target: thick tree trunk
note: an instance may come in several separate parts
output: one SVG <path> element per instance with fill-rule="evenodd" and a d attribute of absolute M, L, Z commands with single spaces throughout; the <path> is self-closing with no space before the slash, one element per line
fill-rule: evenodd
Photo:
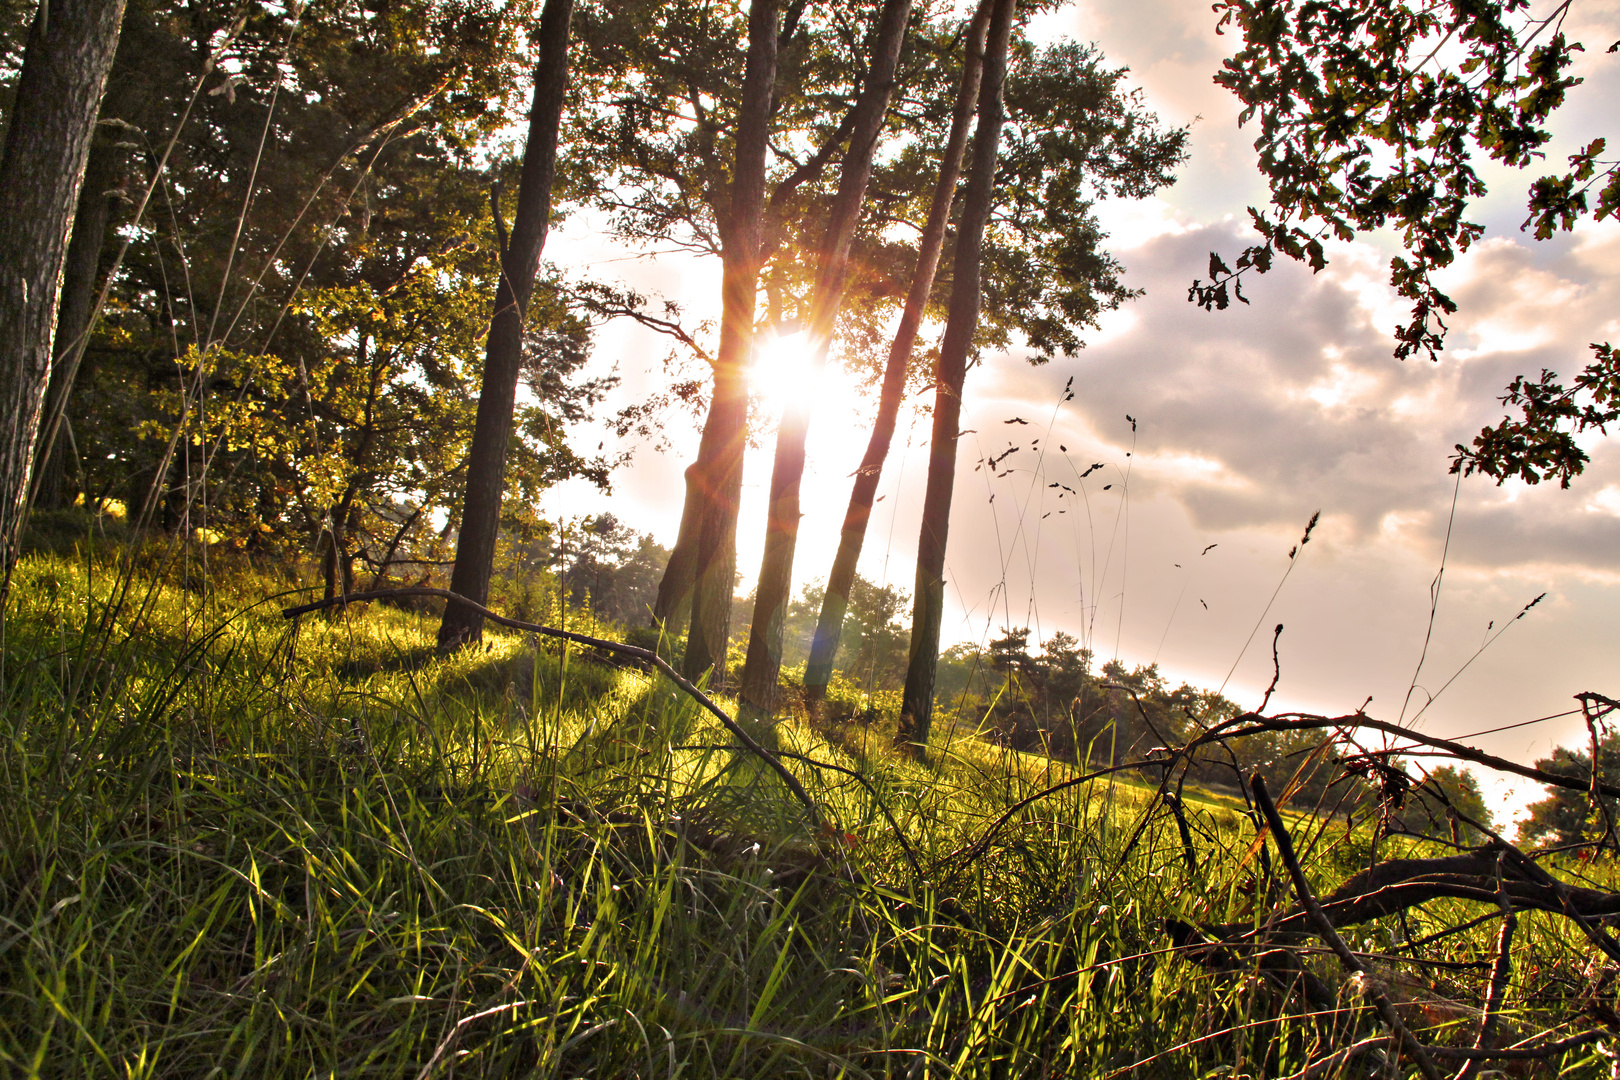
<path fill-rule="evenodd" d="M 116 184 L 123 155 L 114 138 L 102 134 L 92 142 L 64 266 L 53 345 L 53 365 L 44 404 L 36 452 L 33 506 L 52 510 L 64 505 L 68 441 L 61 437 L 67 400 L 79 372 L 96 300 L 100 274 L 101 257 L 112 212 L 112 200 L 107 192 Z"/>
<path fill-rule="evenodd" d="M 561 113 L 567 81 L 567 56 L 573 0 L 547 0 L 540 22 L 540 48 L 517 206 L 510 237 L 501 256 L 501 271 L 487 343 L 485 365 L 468 464 L 468 471 L 451 590 L 481 605 L 487 600 L 496 544 L 508 446 L 512 432 L 516 390 L 521 368 L 525 314 L 547 233 Z M 438 635 L 440 649 L 453 650 L 480 638 L 483 620 L 475 611 L 452 602 L 447 606 Z"/>
<path fill-rule="evenodd" d="M 902 317 L 888 355 L 876 416 L 865 455 L 856 475 L 812 643 L 803 683 L 812 715 L 824 700 L 839 644 L 851 590 L 885 461 L 892 443 L 911 355 L 937 270 L 980 86 L 985 36 L 989 20 L 991 0 L 982 0 L 964 36 L 962 76 L 958 87 L 950 132 L 941 157 L 940 169 Z"/>
<path fill-rule="evenodd" d="M 914 591 L 914 607 L 909 662 L 902 700 L 899 737 L 922 749 L 930 732 L 943 604 L 943 571 L 955 473 L 962 390 L 967 360 L 978 319 L 981 295 L 980 268 L 983 234 L 993 204 L 996 160 L 1003 117 L 1002 95 L 1011 22 L 1016 0 L 997 0 L 988 30 L 976 129 L 953 266 L 953 286 L 937 372 L 933 428 Z"/>
<path fill-rule="evenodd" d="M 653 625 L 663 631 L 666 640 L 673 640 L 686 631 L 689 616 L 693 577 L 692 564 L 696 540 L 697 518 L 701 504 L 700 488 L 697 483 L 698 467 L 695 463 L 684 472 L 685 496 L 679 532 L 660 583 L 652 614 Z"/>
<path fill-rule="evenodd" d="M 886 115 L 911 8 L 911 0 L 887 0 L 879 15 L 867 80 L 854 112 L 851 135 L 825 235 L 818 253 L 820 266 L 812 297 L 807 339 L 816 375 L 824 366 L 846 287 L 850 249 L 871 173 L 873 158 Z M 778 431 L 769 499 L 764 550 L 739 697 L 740 712 L 754 719 L 772 715 L 781 662 L 784 614 L 791 595 L 791 579 L 800 517 L 800 494 L 813 398 L 807 393 L 785 407 Z"/>
<path fill-rule="evenodd" d="M 762 253 L 767 149 L 776 72 L 778 0 L 752 0 L 748 25 L 749 41 L 729 202 L 722 222 L 723 270 L 721 339 L 714 366 L 714 392 L 692 479 L 697 510 L 693 527 L 691 621 L 683 663 L 685 676 L 695 680 L 710 671 L 712 685 L 724 683 L 736 560 L 736 529 L 746 431 L 748 395 L 744 372 L 753 344 L 753 326 Z"/>
<path fill-rule="evenodd" d="M 118 39 L 124 0 L 56 0 L 40 6 L 31 28 L 0 166 L 0 419 L 0 606 L 8 590 L 28 494 L 41 412 L 52 365 L 53 334 L 61 275 L 99 105 Z"/>

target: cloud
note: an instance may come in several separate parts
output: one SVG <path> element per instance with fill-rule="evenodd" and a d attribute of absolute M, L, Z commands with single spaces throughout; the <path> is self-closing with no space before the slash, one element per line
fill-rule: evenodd
<path fill-rule="evenodd" d="M 1448 471 L 1453 448 L 1504 413 L 1496 399 L 1514 375 L 1556 365 L 1567 371 L 1583 360 L 1585 336 L 1612 306 L 1614 283 L 1569 252 L 1549 258 L 1510 239 L 1482 244 L 1457 264 L 1450 285 L 1463 308 L 1453 320 L 1452 349 L 1437 362 L 1392 359 L 1389 289 L 1368 286 L 1369 269 L 1384 257 L 1369 245 L 1342 245 L 1341 258 L 1320 275 L 1288 262 L 1246 285 L 1252 304 L 1211 314 L 1185 301 L 1186 287 L 1204 268 L 1209 250 L 1233 252 L 1249 241 L 1237 223 L 1229 221 L 1156 236 L 1123 254 L 1131 283 L 1147 293 L 1102 341 L 1049 369 L 1024 367 L 1010 357 L 995 362 L 993 394 L 1013 410 L 1050 404 L 1062 379 L 1076 376 L 1068 420 L 1122 454 L 1130 449 L 1126 413 L 1139 419 L 1136 447 L 1142 456 L 1132 489 L 1145 498 L 1171 498 L 1201 530 L 1293 529 L 1317 507 L 1332 515 L 1348 544 L 1387 541 L 1392 515 L 1406 541 L 1434 550 L 1443 536 L 1455 479 Z M 1620 569 L 1620 519 L 1580 497 L 1548 488 L 1522 491 L 1509 501 L 1487 480 L 1466 483 L 1459 505 L 1459 535 L 1470 538 L 1463 560 L 1482 568 L 1551 563 L 1591 572 Z M 1591 474 L 1576 483 L 1597 492 L 1617 477 L 1620 455 L 1606 440 L 1594 439 Z"/>

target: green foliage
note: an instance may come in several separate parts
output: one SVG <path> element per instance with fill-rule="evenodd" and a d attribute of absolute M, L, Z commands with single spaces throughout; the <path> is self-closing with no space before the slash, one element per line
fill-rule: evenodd
<path fill-rule="evenodd" d="M 574 605 L 587 605 L 598 617 L 628 626 L 646 625 L 656 598 L 659 582 L 671 552 L 655 542 L 651 534 L 638 534 L 618 521 L 611 513 L 582 520 L 576 527 L 564 530 L 561 540 L 566 549 L 558 552 L 568 562 L 562 576 Z"/>
<path fill-rule="evenodd" d="M 1537 44 L 1534 40 L 1549 24 L 1531 15 L 1524 0 L 1439 5 L 1288 2 L 1255 6 L 1235 0 L 1217 5 L 1221 26 L 1238 29 L 1243 43 L 1215 80 L 1243 101 L 1242 122 L 1258 119 L 1259 164 L 1270 185 L 1275 214 L 1250 208 L 1254 223 L 1267 242 L 1242 254 L 1235 273 L 1212 254 L 1209 286 L 1194 285 L 1191 297 L 1207 307 L 1226 307 L 1227 284 L 1248 268 L 1264 273 L 1276 251 L 1322 269 L 1324 234 L 1346 241 L 1357 232 L 1389 226 L 1398 231 L 1407 255 L 1391 260 L 1392 284 L 1413 303 L 1411 322 L 1397 331 L 1399 358 L 1442 348 L 1445 315 L 1457 309 L 1431 278 L 1482 234 L 1484 226 L 1467 220 L 1470 204 L 1487 190 L 1472 161 L 1476 153 L 1520 169 L 1541 157 L 1537 149 L 1549 139 L 1545 124 L 1577 81 L 1566 73 L 1575 49 L 1558 28 Z M 1572 225 L 1574 204 L 1567 199 L 1554 208 L 1548 187 L 1542 205 L 1532 202 L 1532 214 L 1561 216 Z M 1461 62 L 1428 63 L 1446 42 L 1461 52 Z"/>
<path fill-rule="evenodd" d="M 1409 831 L 1438 835 L 1446 834 L 1446 818 L 1443 807 L 1452 807 L 1462 815 L 1489 828 L 1495 828 L 1494 814 L 1486 804 L 1478 780 L 1472 771 L 1457 766 L 1443 765 L 1429 770 L 1423 790 L 1436 791 L 1444 800 L 1438 805 L 1436 800 L 1413 799 L 1418 804 L 1402 815 L 1403 826 Z M 1459 831 L 1459 838 L 1471 843 L 1483 843 L 1487 838 L 1478 829 L 1465 825 Z"/>
<path fill-rule="evenodd" d="M 959 644 L 941 655 L 940 708 L 955 711 L 957 722 L 979 730 L 996 743 L 1019 750 L 1049 754 L 1066 761 L 1109 764 L 1145 758 L 1153 747 L 1171 745 L 1199 723 L 1209 724 L 1236 714 L 1236 707 L 1218 696 L 1186 684 L 1171 688 L 1153 664 L 1130 670 L 1115 660 L 1094 671 L 1092 652 L 1064 631 L 1056 631 L 1036 654 L 1029 651 L 1029 628 L 1015 628 L 983 649 Z"/>
<path fill-rule="evenodd" d="M 1098 48 L 1067 41 L 1042 49 L 1022 40 L 1011 63 L 1004 101 L 1007 114 L 997 166 L 997 208 L 986 236 L 982 338 L 993 348 L 1027 344 L 1037 364 L 1084 348 L 1081 332 L 1097 325 L 1098 316 L 1141 294 L 1120 283 L 1124 268 L 1102 247 L 1107 237 L 1093 211 L 1097 198 L 1144 198 L 1174 181 L 1174 170 L 1186 158 L 1186 129 L 1163 130 L 1137 91 L 1125 86 L 1126 68 L 1108 68 Z M 944 272 L 936 282 L 935 293 L 941 305 L 948 296 L 950 273 Z"/>
<path fill-rule="evenodd" d="M 1504 405 L 1520 409 L 1521 418 L 1504 417 L 1498 425 L 1482 429 L 1470 448 L 1457 444 L 1452 470 L 1470 474 L 1477 471 L 1501 481 L 1515 475 L 1531 485 L 1546 479 L 1557 479 L 1561 488 L 1568 488 L 1573 477 L 1581 473 L 1590 458 L 1574 436 L 1592 429 L 1607 433 L 1607 426 L 1620 420 L 1620 366 L 1611 345 L 1593 343 L 1593 359 L 1566 387 L 1556 373 L 1543 368 L 1539 380 L 1516 376 L 1502 399 Z"/>
<path fill-rule="evenodd" d="M 144 219 L 123 226 L 131 241 L 78 380 L 69 415 L 79 455 L 72 479 L 88 500 L 111 492 L 139 511 L 154 492 L 156 521 L 169 528 L 205 524 L 237 545 L 335 550 L 332 575 L 349 588 L 358 562 L 381 580 L 389 563 L 417 569 L 445 555 L 434 526 L 456 511 L 497 267 L 490 192 L 515 169 L 499 140 L 528 79 L 519 33 L 532 4 L 493 6 L 474 0 L 422 0 L 381 6 L 324 0 L 290 12 L 255 6 L 238 25 L 236 9 L 133 0 L 104 111 L 125 127 L 128 148 L 157 150 L 173 136 L 157 199 Z M 531 306 L 525 373 L 535 393 L 519 411 L 508 473 L 516 529 L 537 492 L 563 478 L 583 476 L 605 486 L 608 463 L 572 451 L 565 431 L 599 401 L 608 384 L 577 377 L 589 354 L 589 332 L 546 285 Z M 149 180 L 152 158 L 131 154 L 125 161 L 124 193 L 134 198 Z"/>
<path fill-rule="evenodd" d="M 1530 805 L 1528 817 L 1519 825 L 1519 836 L 1523 841 L 1563 846 L 1596 839 L 1604 834 L 1605 825 L 1588 793 L 1560 787 L 1549 787 L 1547 797 Z M 1535 768 L 1588 783 L 1592 774 L 1591 752 L 1557 746 L 1550 757 L 1538 760 Z M 1599 777 L 1605 783 L 1620 784 L 1620 733 L 1609 733 L 1601 740 Z M 1617 812 L 1616 800 L 1604 796 L 1600 801 L 1611 817 Z"/>
<path fill-rule="evenodd" d="M 1277 252 L 1322 270 L 1326 234 L 1346 241 L 1362 230 L 1396 229 L 1406 253 L 1391 260 L 1391 283 L 1413 306 L 1409 323 L 1396 330 L 1398 359 L 1422 352 L 1435 359 L 1456 303 L 1436 286 L 1433 277 L 1483 234 L 1484 226 L 1468 219 L 1472 203 L 1487 193 L 1474 161 L 1478 155 L 1522 170 L 1543 159 L 1549 119 L 1580 80 L 1568 74 L 1574 54 L 1584 46 L 1565 37 L 1559 12 L 1542 17 L 1523 0 L 1441 4 L 1332 2 L 1254 4 L 1233 0 L 1216 5 L 1221 27 L 1238 29 L 1243 43 L 1216 78 L 1243 102 L 1242 122 L 1258 119 L 1259 164 L 1271 187 L 1272 209 L 1249 211 L 1265 242 L 1245 250 L 1231 266 L 1212 252 L 1207 285 L 1195 280 L 1188 298 L 1211 310 L 1242 301 L 1241 275 L 1268 271 Z M 1481 430 L 1471 447 L 1457 446 L 1452 470 L 1535 482 L 1556 477 L 1564 488 L 1588 460 L 1573 436 L 1620 419 L 1614 351 L 1607 343 L 1593 344 L 1594 358 L 1566 387 L 1552 371 L 1514 379 L 1501 401 L 1521 413 Z M 1529 187 L 1527 227 L 1543 240 L 1589 214 L 1598 221 L 1620 212 L 1620 163 L 1603 157 L 1606 140 L 1598 137 L 1569 159 L 1569 173 L 1544 176 Z"/>

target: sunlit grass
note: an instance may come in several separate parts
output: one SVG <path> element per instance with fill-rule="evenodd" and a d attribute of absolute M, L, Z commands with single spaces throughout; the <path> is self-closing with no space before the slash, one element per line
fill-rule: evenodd
<path fill-rule="evenodd" d="M 1265 875 L 1243 804 L 1204 795 L 1186 799 L 1192 859 L 1163 808 L 1153 775 L 1120 774 L 1064 789 L 1015 816 L 971 859 L 963 856 L 1013 802 L 1077 774 L 1076 767 L 943 732 L 924 764 L 893 750 L 881 725 L 818 729 L 788 722 L 773 735 L 835 827 L 816 832 L 770 771 L 731 750 L 727 733 L 666 682 L 518 635 L 491 634 L 483 649 L 436 657 L 431 616 L 381 605 L 287 623 L 273 598 L 297 584 L 277 571 L 157 560 L 125 580 L 109 564 L 37 554 L 19 566 L 6 636 L 0 751 L 0 1063 L 19 1076 L 1090 1076 L 1288 1073 L 1335 1038 L 1371 1025 L 1347 1006 L 1338 1030 L 1294 1018 L 1250 978 L 1218 976 L 1173 955 L 1164 922 L 1263 919 L 1283 891 Z M 1318 887 L 1328 889 L 1367 860 L 1364 836 L 1342 824 L 1296 818 Z M 1401 925 L 1356 928 L 1352 944 L 1377 951 L 1478 910 L 1460 902 L 1430 906 Z M 1552 965 L 1584 965 L 1583 946 L 1551 918 L 1525 917 L 1527 946 Z M 1491 928 L 1457 935 L 1451 955 L 1470 961 L 1490 954 Z"/>

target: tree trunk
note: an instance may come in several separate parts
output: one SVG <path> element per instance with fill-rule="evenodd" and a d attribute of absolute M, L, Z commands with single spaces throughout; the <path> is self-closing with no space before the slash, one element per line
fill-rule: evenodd
<path fill-rule="evenodd" d="M 819 256 L 820 268 L 811 302 L 807 343 L 814 359 L 812 380 L 825 364 L 848 277 L 849 252 L 872 170 L 872 161 L 886 115 L 911 8 L 911 0 L 887 0 L 879 15 L 869 73 L 854 113 L 851 136 Z M 779 427 L 770 490 L 764 550 L 739 697 L 739 711 L 751 718 L 770 716 L 774 709 L 781 660 L 784 614 L 791 595 L 791 578 L 800 518 L 800 493 L 813 400 L 808 393 L 786 407 Z"/>
<path fill-rule="evenodd" d="M 697 511 L 693 531 L 691 622 L 683 663 L 684 674 L 694 680 L 711 671 L 711 685 L 724 683 L 736 560 L 736 530 L 746 432 L 748 398 L 744 370 L 752 348 L 754 315 L 762 254 L 767 148 L 777 63 L 779 0 L 752 0 L 748 25 L 749 41 L 729 202 L 722 221 L 723 270 L 721 339 L 714 366 L 714 392 L 692 477 Z"/>
<path fill-rule="evenodd" d="M 866 453 L 856 475 L 812 643 L 804 681 L 807 702 L 814 716 L 824 698 L 839 644 L 851 590 L 885 461 L 893 438 L 911 356 L 937 270 L 980 86 L 985 35 L 989 20 L 991 0 L 982 0 L 963 40 L 963 66 L 950 129 L 903 314 L 888 356 L 877 412 Z"/>
<path fill-rule="evenodd" d="M 107 192 L 116 184 L 124 151 L 115 146 L 116 139 L 104 135 L 92 141 L 64 266 L 53 346 L 54 355 L 37 444 L 33 505 L 37 508 L 56 509 L 65 504 L 66 440 L 60 437 L 68 397 L 81 368 L 99 283 L 101 257 L 112 212 L 112 201 Z"/>
<path fill-rule="evenodd" d="M 561 113 L 567 81 L 567 56 L 573 0 L 546 0 L 539 29 L 540 49 L 517 207 L 510 237 L 501 253 L 501 269 L 486 348 L 486 359 L 471 448 L 451 590 L 482 605 L 487 599 L 498 532 L 507 451 L 511 436 L 517 384 L 521 369 L 525 314 L 548 228 Z M 439 648 L 450 651 L 481 638 L 483 619 L 475 611 L 453 602 L 447 605 L 438 635 Z"/>
<path fill-rule="evenodd" d="M 692 562 L 698 511 L 701 505 L 700 490 L 697 482 L 698 466 L 694 464 L 684 471 L 685 497 L 678 535 L 659 585 L 652 613 L 653 625 L 662 630 L 666 640 L 672 640 L 685 631 L 690 613 L 690 603 L 693 580 Z"/>
<path fill-rule="evenodd" d="M 124 0 L 54 0 L 41 4 L 31 27 L 0 167 L 0 418 L 0 590 L 0 609 L 7 595 L 28 495 L 41 412 L 52 363 L 53 332 L 63 266 L 98 109 L 119 36 Z"/>
<path fill-rule="evenodd" d="M 339 595 L 340 540 L 338 536 L 336 526 L 329 522 L 328 527 L 322 534 L 320 548 L 322 555 L 323 579 L 323 599 L 329 601 Z M 329 620 L 336 617 L 337 608 L 328 609 L 327 616 Z"/>
<path fill-rule="evenodd" d="M 117 217 L 119 197 L 112 192 L 120 182 L 127 151 L 118 145 L 125 135 L 99 125 L 93 134 L 64 268 L 53 347 L 53 365 L 36 442 L 34 491 L 31 506 L 53 510 L 67 504 L 66 477 L 71 436 L 63 438 L 62 427 L 70 428 L 65 411 L 73 388 L 84 369 L 84 359 L 96 312 L 109 228 Z M 140 102 L 142 81 L 135 72 L 144 64 L 141 35 L 123 26 L 98 113 L 99 122 L 128 118 Z"/>
<path fill-rule="evenodd" d="M 909 664 L 903 693 L 899 735 L 922 751 L 930 732 L 943 604 L 943 571 L 952 496 L 965 367 L 978 319 L 981 298 L 980 269 L 983 234 L 993 204 L 996 160 L 1003 117 L 1002 95 L 1011 22 L 1016 0 L 996 0 L 988 31 L 976 130 L 953 266 L 953 286 L 937 372 L 933 428 L 914 591 L 914 607 Z"/>

